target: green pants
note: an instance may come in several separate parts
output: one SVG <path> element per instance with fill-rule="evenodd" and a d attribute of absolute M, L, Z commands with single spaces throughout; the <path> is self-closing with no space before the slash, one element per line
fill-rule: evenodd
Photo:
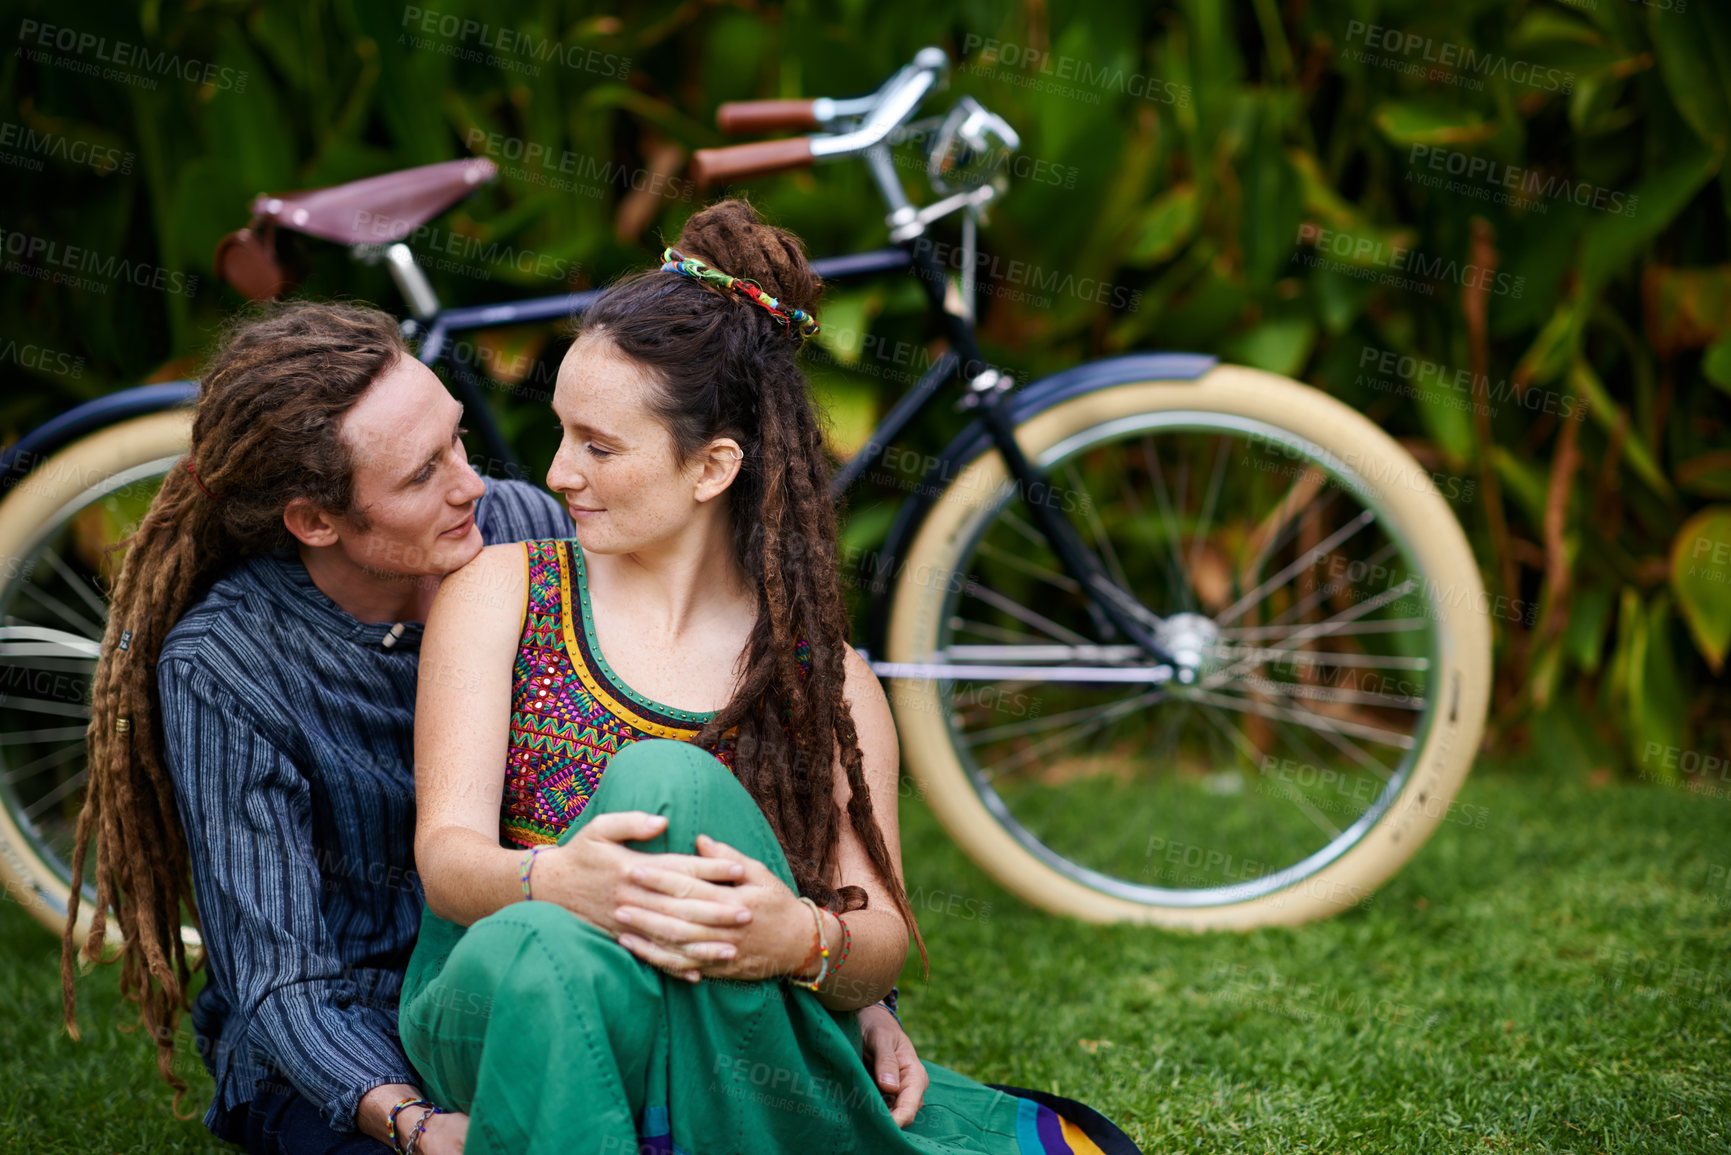
<path fill-rule="evenodd" d="M 991 1152 L 1014 1155 L 1093 1150 L 1092 1145 L 1057 1145 L 1058 1118 L 1050 1109 L 926 1063 L 932 1082 L 920 1113 L 905 1131 L 896 1124 L 863 1060 L 858 1014 L 830 1012 L 810 993 L 777 980 L 686 982 L 639 960 L 603 931 L 554 903 L 524 900 L 462 928 L 427 911 L 405 981 L 400 1014 L 402 1041 L 430 1096 L 441 1105 L 470 1113 L 467 1155 L 681 1152 L 691 1155 L 788 1152 Z M 631 846 L 647 852 L 695 853 L 695 835 L 704 832 L 760 860 L 792 888 L 793 880 L 778 842 L 750 794 L 709 754 L 684 742 L 645 739 L 614 755 L 592 799 L 560 840 L 571 838 L 594 814 L 635 809 L 668 816 L 663 834 Z"/>

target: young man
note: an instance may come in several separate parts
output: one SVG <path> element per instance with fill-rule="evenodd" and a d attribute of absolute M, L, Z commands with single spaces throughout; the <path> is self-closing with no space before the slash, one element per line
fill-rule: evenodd
<path fill-rule="evenodd" d="M 397 1001 L 420 919 L 423 892 L 414 871 L 413 720 L 421 623 L 440 581 L 491 543 L 570 536 L 569 518 L 552 496 L 527 483 L 482 480 L 464 456 L 459 406 L 429 370 L 404 352 L 391 317 L 353 306 L 287 305 L 236 330 L 204 378 L 186 469 L 173 471 L 132 543 L 118 584 L 93 703 L 91 794 L 81 833 L 98 838 L 100 892 L 116 909 L 135 977 L 127 988 L 168 1056 L 181 991 L 169 962 L 189 872 L 210 975 L 192 1010 L 201 1055 L 217 1086 L 205 1123 L 219 1137 L 265 1152 L 384 1152 L 393 1105 L 421 1094 L 397 1037 Z M 892 1014 L 880 1006 L 861 1015 L 869 1057 L 899 1119 L 913 1117 L 926 1074 Z M 430 1118 L 416 1148 L 427 1155 L 459 1150 L 467 1119 L 451 1113 Z M 412 1106 L 398 1116 L 398 1150 L 423 1111 Z M 108 820 L 107 815 L 168 814 L 161 823 Z M 159 700 L 158 724 L 131 724 Z"/>

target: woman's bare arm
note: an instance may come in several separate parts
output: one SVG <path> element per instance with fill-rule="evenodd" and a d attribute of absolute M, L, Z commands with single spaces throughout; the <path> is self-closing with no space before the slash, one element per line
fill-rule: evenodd
<path fill-rule="evenodd" d="M 421 648 L 415 731 L 415 763 L 417 818 L 415 855 L 429 908 L 440 916 L 465 926 L 522 897 L 518 874 L 519 853 L 500 846 L 499 828 L 511 708 L 511 672 L 519 638 L 527 584 L 524 548 L 518 544 L 486 547 L 469 564 L 443 579 L 427 619 Z"/>
<path fill-rule="evenodd" d="M 839 974 L 819 990 L 820 1001 L 832 1009 L 843 1010 L 869 1006 L 885 996 L 898 977 L 907 957 L 911 933 L 892 899 L 890 886 L 902 887 L 898 810 L 899 790 L 899 747 L 893 719 L 882 687 L 864 659 L 850 647 L 847 654 L 844 693 L 853 716 L 863 757 L 863 774 L 895 878 L 886 881 L 879 875 L 846 811 L 852 792 L 838 758 L 834 798 L 841 811 L 841 828 L 832 885 L 857 885 L 869 894 L 868 907 L 845 915 L 851 936 L 850 956 Z M 840 949 L 840 929 L 833 918 L 825 917 L 832 954 Z"/>
<path fill-rule="evenodd" d="M 442 581 L 423 633 L 416 715 L 416 860 L 430 910 L 464 926 L 523 899 L 520 873 L 524 851 L 500 846 L 499 832 L 510 722 L 512 670 L 521 634 L 527 584 L 525 548 L 515 544 L 486 547 L 474 560 Z M 558 903 L 617 938 L 624 928 L 612 915 L 618 907 L 645 893 L 628 877 L 633 868 L 655 867 L 714 882 L 730 881 L 739 875 L 730 865 L 681 854 L 647 854 L 622 844 L 659 835 L 667 819 L 641 811 L 619 811 L 595 815 L 570 842 L 543 850 L 535 860 L 531 879 L 535 898 Z M 681 908 L 685 916 L 732 925 L 737 909 L 731 902 L 692 902 Z"/>

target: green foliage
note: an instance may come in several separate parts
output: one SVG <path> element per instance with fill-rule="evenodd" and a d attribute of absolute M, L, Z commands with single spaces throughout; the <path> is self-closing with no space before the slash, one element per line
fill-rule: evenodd
<path fill-rule="evenodd" d="M 1498 617 L 1497 736 L 1518 747 L 1565 707 L 1632 759 L 1651 741 L 1731 749 L 1731 699 L 1711 676 L 1723 659 L 1731 584 L 1684 573 L 1704 532 L 1708 554 L 1724 544 L 1725 521 L 1698 516 L 1731 495 L 1731 280 L 1724 159 L 1731 136 L 1731 16 L 1721 5 L 1397 0 L 1000 6 L 977 0 L 746 4 L 629 1 L 611 12 L 552 0 L 147 4 L 68 0 L 26 19 L 100 38 L 103 50 L 45 51 L 25 34 L 4 63 L 13 124 L 114 150 L 113 164 L 46 155 L 40 172 L 14 164 L 0 211 L 9 274 L 47 266 L 14 250 L 33 238 L 199 279 L 192 292 L 163 292 L 110 276 L 95 290 L 17 274 L 0 278 L 1 341 L 34 341 L 79 363 L 8 360 L 0 436 L 12 437 L 74 402 L 161 372 L 187 373 L 238 297 L 211 279 L 210 253 L 259 191 L 315 186 L 478 152 L 501 162 L 500 182 L 441 217 L 418 243 L 446 300 L 476 303 L 595 285 L 642 264 L 702 199 L 685 178 L 688 151 L 720 143 L 712 112 L 726 99 L 864 93 L 925 44 L 942 44 L 958 63 L 949 95 L 972 94 L 1023 134 L 1012 189 L 985 229 L 983 331 L 989 354 L 1024 380 L 1100 354 L 1151 347 L 1203 350 L 1297 376 L 1363 409 L 1452 484 L 1493 597 L 1540 608 L 1534 621 Z M 815 378 L 836 412 L 838 441 L 854 441 L 904 386 L 882 349 L 929 346 L 916 294 L 837 295 L 846 323 Z M 751 190 L 761 207 L 824 254 L 882 244 L 881 207 L 857 164 L 767 179 Z M 392 302 L 388 282 L 329 245 L 290 240 L 304 292 Z M 533 403 L 500 394 L 532 462 L 551 452 Z M 545 335 L 509 337 L 534 352 Z M 920 433 L 936 445 L 954 425 Z"/>

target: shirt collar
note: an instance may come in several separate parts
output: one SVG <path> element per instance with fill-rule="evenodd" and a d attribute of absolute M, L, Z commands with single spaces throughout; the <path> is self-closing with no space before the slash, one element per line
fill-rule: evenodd
<path fill-rule="evenodd" d="M 261 556 L 258 560 L 259 572 L 276 599 L 284 608 L 297 613 L 323 633 L 359 644 L 389 650 L 417 651 L 424 626 L 419 622 L 362 622 L 343 609 L 313 581 L 296 551 L 284 550 Z"/>
<path fill-rule="evenodd" d="M 424 626 L 421 622 L 361 622 L 342 608 L 315 584 L 295 549 L 289 549 L 260 556 L 260 573 L 281 600 L 325 633 L 359 644 L 392 651 L 418 652 Z M 485 478 L 485 493 L 477 501 L 475 516 L 477 528 L 485 526 L 491 503 L 486 500 L 492 491 L 493 479 Z"/>

